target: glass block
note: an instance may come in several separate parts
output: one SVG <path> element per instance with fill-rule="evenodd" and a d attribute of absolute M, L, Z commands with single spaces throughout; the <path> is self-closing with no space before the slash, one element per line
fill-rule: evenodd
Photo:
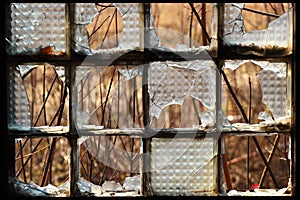
<path fill-rule="evenodd" d="M 11 18 L 9 29 L 7 35 L 8 35 L 7 40 L 8 42 L 6 48 L 8 54 L 13 55 L 20 55 L 18 54 L 27 55 L 43 54 L 48 55 L 63 55 L 66 51 L 66 38 L 65 3 L 13 3 L 10 4 Z"/>
<path fill-rule="evenodd" d="M 12 130 L 30 130 L 31 124 L 30 106 L 29 103 L 26 91 L 19 71 L 18 68 L 11 67 L 9 68 L 8 77 L 8 128 Z"/>
<path fill-rule="evenodd" d="M 35 127 L 43 128 L 44 131 L 50 131 L 50 129 L 45 130 L 47 126 L 68 126 L 68 92 L 64 90 L 66 89 L 64 81 L 65 77 L 65 71 L 63 66 L 58 66 L 56 67 L 45 63 L 44 65 L 18 65 L 14 70 L 11 66 L 9 77 L 9 88 L 8 92 L 9 112 L 9 129 L 25 130 L 29 130 Z M 59 131 L 56 129 L 51 129 L 51 131 Z"/>
<path fill-rule="evenodd" d="M 80 145 L 80 173 L 82 178 L 98 185 L 102 187 L 104 191 L 112 192 L 133 191 L 140 191 L 140 161 L 141 163 L 140 151 L 141 143 L 139 138 L 132 138 L 126 135 L 120 136 L 108 136 L 103 135 L 101 136 L 88 136 Z"/>
<path fill-rule="evenodd" d="M 189 138 L 152 138 L 151 145 L 151 161 L 150 165 L 151 175 L 151 184 L 154 195 L 168 195 L 172 196 L 199 195 L 207 194 L 212 195 L 214 191 L 216 191 L 217 184 L 216 173 L 217 175 L 216 166 L 217 164 L 214 139 L 210 138 L 201 139 Z"/>
<path fill-rule="evenodd" d="M 75 107 L 77 115 L 76 123 L 78 128 L 83 130 L 87 127 L 91 128 L 93 125 L 95 129 L 112 128 L 129 128 L 142 127 L 143 122 L 142 119 L 142 79 L 141 74 L 133 72 L 142 71 L 139 66 L 106 66 L 108 67 L 100 66 L 76 66 L 76 83 L 74 92 L 76 101 Z"/>
<path fill-rule="evenodd" d="M 269 22 L 270 18 L 262 18 L 262 20 L 268 20 L 268 26 L 264 29 L 251 30 L 246 32 L 245 29 L 245 19 L 243 19 L 242 11 L 247 8 L 244 8 L 245 4 L 236 4 L 226 3 L 225 6 L 224 29 L 224 42 L 228 45 L 234 48 L 230 49 L 240 54 L 248 55 L 249 54 L 258 55 L 262 56 L 267 54 L 286 55 L 291 54 L 292 44 L 291 38 L 293 23 L 292 24 L 293 19 L 292 17 L 293 9 L 289 8 L 286 12 L 277 18 L 272 17 L 273 21 Z M 258 13 L 256 13 L 255 17 L 258 18 L 265 15 Z M 256 19 L 248 19 L 252 24 L 257 22 Z M 264 4 L 257 4 L 260 5 L 262 9 L 266 8 Z"/>
<path fill-rule="evenodd" d="M 216 70 L 214 62 L 209 60 L 204 61 L 196 60 L 194 61 L 172 62 L 154 62 L 150 64 L 149 73 L 149 84 L 150 106 L 150 116 L 158 119 L 160 116 L 163 109 L 170 105 L 182 105 L 187 97 L 190 96 L 201 102 L 206 109 L 211 113 L 210 118 L 211 118 L 210 122 L 215 122 L 215 115 L 216 87 L 215 81 L 210 80 L 216 80 Z"/>
<path fill-rule="evenodd" d="M 293 9 L 289 8 L 286 12 L 277 18 L 272 17 L 273 21 L 269 22 L 267 27 L 264 29 L 251 30 L 246 32 L 245 29 L 245 20 L 249 21 L 250 25 L 252 20 L 247 18 L 247 13 L 244 15 L 242 15 L 242 11 L 247 8 L 244 8 L 245 4 L 226 3 L 225 6 L 224 29 L 224 42 L 228 45 L 232 47 L 232 50 L 237 52 L 237 53 L 246 55 L 251 54 L 257 55 L 274 54 L 287 55 L 291 53 L 292 41 L 291 42 L 292 26 L 293 28 L 292 21 L 293 21 L 292 14 Z M 256 13 L 255 17 L 258 18 L 263 15 Z M 267 5 L 260 4 L 262 9 Z M 269 20 L 269 18 L 261 18 L 261 20 Z M 256 20 L 254 23 L 258 23 Z M 259 29 L 259 24 L 257 26 Z"/>
<path fill-rule="evenodd" d="M 98 53 L 113 53 L 117 51 L 140 48 L 140 22 L 139 3 L 101 3 L 95 4 L 91 3 L 87 4 L 81 3 L 75 3 L 75 13 L 76 17 L 73 33 L 74 43 L 73 47 L 76 52 L 87 55 Z M 110 9 L 110 11 L 106 10 Z"/>
<path fill-rule="evenodd" d="M 249 118 L 250 98 L 250 86 L 251 88 L 251 110 L 250 123 L 252 124 L 258 123 L 262 120 L 268 120 L 273 117 L 272 121 L 280 121 L 285 124 L 286 124 L 289 117 L 290 109 L 288 103 L 288 92 L 287 90 L 288 86 L 287 65 L 286 63 L 248 60 L 236 60 L 234 61 L 226 61 L 223 69 L 231 87 L 247 118 Z M 222 105 L 226 118 L 233 123 L 240 122 L 245 122 L 237 105 L 228 89 L 228 86 L 223 78 Z"/>
<path fill-rule="evenodd" d="M 67 187 L 63 187 L 64 184 L 68 184 L 69 172 L 69 160 L 68 149 L 69 147 L 67 139 L 62 137 L 41 138 L 37 137 L 38 138 L 23 138 L 15 143 L 15 175 L 13 183 L 16 190 L 15 192 L 19 195 L 31 197 L 33 196 L 58 197 L 65 197 L 69 195 Z M 53 151 L 52 159 L 48 160 L 49 151 Z"/>

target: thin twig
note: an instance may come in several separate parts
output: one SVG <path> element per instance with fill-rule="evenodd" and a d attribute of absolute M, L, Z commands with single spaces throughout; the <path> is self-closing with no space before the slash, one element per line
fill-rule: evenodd
<path fill-rule="evenodd" d="M 257 137 L 252 137 L 256 145 L 257 149 L 259 152 L 261 156 L 261 158 L 262 158 L 266 168 L 267 168 L 272 179 L 276 187 L 276 188 L 280 188 L 279 187 L 275 178 L 274 174 L 273 174 L 269 164 L 264 156 L 262 151 L 261 148 L 257 148 L 259 147 L 259 144 L 256 138 Z"/>

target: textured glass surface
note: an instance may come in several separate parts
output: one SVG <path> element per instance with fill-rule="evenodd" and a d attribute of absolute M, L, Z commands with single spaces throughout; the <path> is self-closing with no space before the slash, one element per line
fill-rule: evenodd
<path fill-rule="evenodd" d="M 215 106 L 216 94 L 215 89 L 216 85 L 214 80 L 216 79 L 216 71 L 214 63 L 211 61 L 204 61 L 194 60 L 196 61 L 172 62 L 154 62 L 150 64 L 149 75 L 149 91 L 151 102 L 150 100 L 151 112 L 150 110 L 151 117 L 159 118 L 160 114 L 165 107 L 175 104 L 182 105 L 187 97 L 190 96 L 200 101 L 207 110 L 205 115 L 208 122 L 212 125 L 215 121 Z"/>
<path fill-rule="evenodd" d="M 9 67 L 8 81 L 9 79 L 8 86 L 9 84 L 8 91 L 8 127 L 9 129 L 20 130 L 30 130 L 31 124 L 30 108 L 28 98 L 26 92 L 19 70 L 15 68 L 11 67 L 10 69 Z"/>
<path fill-rule="evenodd" d="M 216 157 L 214 151 L 214 142 L 212 138 L 199 139 L 187 138 L 178 138 L 174 139 L 160 138 L 153 138 L 151 144 L 151 162 L 150 166 L 151 170 L 151 185 L 155 195 L 169 195 L 173 196 L 180 195 L 199 195 L 206 192 L 209 193 L 215 191 L 217 183 L 216 180 L 216 176 L 217 172 L 215 171 L 216 161 Z"/>
<path fill-rule="evenodd" d="M 61 55 L 65 53 L 66 49 L 66 35 L 65 12 L 65 3 L 13 3 L 10 4 L 11 16 L 10 29 L 8 30 L 7 45 L 6 49 L 8 53 L 12 55 L 25 54 L 30 54 L 28 55 L 36 54 Z"/>
<path fill-rule="evenodd" d="M 115 4 L 121 14 L 122 18 L 123 29 L 120 44 L 119 43 L 120 48 L 127 49 L 136 48 L 140 46 L 140 29 L 139 8 L 139 4 L 137 3 L 117 3 L 119 4 Z"/>

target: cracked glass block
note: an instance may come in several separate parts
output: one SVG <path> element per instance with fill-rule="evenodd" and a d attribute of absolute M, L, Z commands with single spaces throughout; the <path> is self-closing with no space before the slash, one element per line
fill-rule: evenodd
<path fill-rule="evenodd" d="M 73 47 L 76 52 L 87 55 L 98 53 L 113 53 L 117 51 L 132 49 L 136 49 L 140 47 L 140 32 L 141 28 L 140 23 L 139 3 L 99 3 L 95 4 L 91 3 L 87 4 L 83 3 L 75 3 L 75 18 L 73 34 L 73 38 L 74 42 Z M 152 33 L 151 36 L 155 38 Z"/>
<path fill-rule="evenodd" d="M 259 79 L 262 89 L 263 94 L 263 98 L 262 100 L 269 108 L 270 109 L 275 120 L 276 120 L 288 117 L 287 106 L 287 77 L 286 75 L 287 67 L 286 63 L 269 63 L 264 69 L 257 74 L 258 79 Z"/>
<path fill-rule="evenodd" d="M 81 130 L 94 127 L 95 129 L 128 128 L 142 127 L 143 123 L 142 111 L 142 76 L 138 73 L 132 73 L 130 72 L 141 71 L 140 66 L 133 66 L 128 66 L 77 66 L 76 70 L 75 87 L 73 88 L 76 101 L 73 106 L 76 110 L 77 116 L 75 120 L 78 128 Z"/>
<path fill-rule="evenodd" d="M 216 80 L 216 70 L 214 62 L 209 60 L 205 61 L 196 60 L 194 61 L 172 62 L 154 62 L 150 64 L 149 73 L 149 84 L 150 106 L 150 116 L 153 118 L 159 119 L 161 113 L 167 106 L 174 105 L 180 105 L 182 106 L 189 96 L 194 99 L 186 106 L 193 106 L 196 111 L 195 113 L 198 117 L 205 116 L 204 121 L 209 122 L 209 124 L 214 124 L 215 118 L 216 85 L 214 80 Z M 195 106 L 194 100 L 199 101 L 200 106 Z M 206 111 L 205 115 L 200 113 Z"/>
<path fill-rule="evenodd" d="M 7 53 L 11 55 L 33 55 L 37 54 L 44 55 L 63 55 L 66 51 L 66 32 L 65 9 L 65 3 L 12 3 L 10 5 L 10 16 L 11 20 L 8 27 L 6 39 L 7 43 L 6 48 Z"/>
<path fill-rule="evenodd" d="M 293 10 L 290 6 L 283 11 L 284 4 L 281 8 L 281 12 L 285 12 L 281 15 L 273 15 L 272 17 L 273 21 L 270 22 L 270 18 L 261 18 L 266 15 L 266 13 L 271 15 L 267 9 L 265 4 L 260 4 L 256 6 L 260 7 L 252 10 L 247 7 L 246 4 L 228 3 L 225 4 L 224 25 L 224 41 L 229 47 L 230 45 L 232 51 L 236 51 L 237 53 L 246 55 L 250 54 L 263 56 L 267 54 L 286 55 L 291 54 L 292 44 L 292 34 L 293 20 L 292 16 Z M 247 21 L 247 25 L 252 26 L 257 25 L 254 27 L 248 31 L 245 30 L 245 25 Z M 247 17 L 251 15 L 247 13 L 253 13 L 254 11 L 258 11 L 255 16 Z M 266 23 L 267 23 L 267 28 L 261 28 L 260 25 Z M 270 12 L 279 12 L 272 6 L 273 10 Z M 264 20 L 259 23 L 256 19 Z M 261 11 L 258 9 L 264 9 L 267 11 Z M 249 12 L 244 14 L 242 16 L 242 12 Z"/>
<path fill-rule="evenodd" d="M 217 159 L 215 147 L 215 142 L 213 138 L 198 139 L 192 138 L 152 138 L 151 145 L 151 161 L 150 165 L 151 179 L 151 184 L 154 195 L 169 195 L 173 196 L 198 195 L 211 195 L 217 190 Z"/>
<path fill-rule="evenodd" d="M 99 136 L 88 136 L 80 145 L 80 173 L 82 178 L 102 186 L 104 191 L 113 192 L 111 191 L 120 192 L 125 190 L 129 191 L 134 189 L 140 190 L 140 186 L 139 182 L 140 166 L 141 159 L 140 155 L 141 141 L 139 138 L 133 138 L 127 135 L 101 135 Z"/>
<path fill-rule="evenodd" d="M 253 60 L 237 60 L 233 61 L 226 61 L 223 69 L 227 80 L 244 112 L 247 118 L 250 118 L 250 123 L 255 124 L 260 122 L 260 120 L 271 118 L 276 121 L 279 121 L 285 124 L 290 116 L 288 89 L 288 85 L 287 64 L 282 62 L 255 61 Z M 223 77 L 222 105 L 226 117 L 231 123 L 246 122 L 242 115 L 228 88 L 227 84 L 224 80 L 224 75 Z M 249 110 L 251 102 L 251 111 Z M 249 117 L 249 111 L 252 114 Z M 251 89 L 251 97 L 250 94 L 250 87 Z M 261 117 L 264 116 L 271 116 L 269 117 Z"/>
<path fill-rule="evenodd" d="M 9 96 L 9 129 L 25 130 L 29 130 L 33 127 L 50 126 L 67 126 L 67 121 L 68 115 L 67 111 L 68 107 L 68 93 L 64 83 L 65 75 L 64 66 L 59 66 L 55 67 L 46 63 L 43 65 L 19 65 L 14 69 L 10 67 L 9 82 L 9 88 L 8 92 Z"/>
<path fill-rule="evenodd" d="M 30 108 L 28 99 L 24 85 L 19 70 L 16 68 L 10 67 L 9 69 L 8 80 L 9 80 L 8 85 L 9 85 L 8 90 L 8 128 L 12 130 L 30 130 L 31 124 Z"/>

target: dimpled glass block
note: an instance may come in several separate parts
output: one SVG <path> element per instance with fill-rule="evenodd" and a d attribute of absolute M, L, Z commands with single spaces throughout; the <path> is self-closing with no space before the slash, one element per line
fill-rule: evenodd
<path fill-rule="evenodd" d="M 169 105 L 174 104 L 178 104 L 182 105 L 185 98 L 189 95 L 201 101 L 204 106 L 211 110 L 215 109 L 216 92 L 215 91 L 216 84 L 215 84 L 216 76 L 215 66 L 213 61 L 204 61 L 194 60 L 196 61 L 178 62 L 154 62 L 150 64 L 149 79 L 149 91 L 151 102 L 150 101 L 151 111 L 151 117 L 159 118 L 159 116 L 163 108 Z"/>
<path fill-rule="evenodd" d="M 200 195 L 204 193 L 210 193 L 215 191 L 217 183 L 216 178 L 217 171 L 215 171 L 217 162 L 214 150 L 215 141 L 211 138 L 198 139 L 192 138 L 152 138 L 151 147 L 151 161 L 150 165 L 151 175 L 151 184 L 154 195 L 169 195 L 173 196 L 182 195 Z"/>
<path fill-rule="evenodd" d="M 8 128 L 12 130 L 30 130 L 31 124 L 30 108 L 29 103 L 25 89 L 24 85 L 23 84 L 22 79 L 18 70 L 12 67 L 9 68 L 8 81 L 8 86 L 9 84 L 8 91 Z"/>
<path fill-rule="evenodd" d="M 12 3 L 10 6 L 11 12 L 11 16 L 10 31 L 8 40 L 10 45 L 7 45 L 7 50 L 8 54 L 14 55 L 21 54 L 38 54 L 42 48 L 50 46 L 54 46 L 56 52 L 65 52 L 66 46 L 65 4 L 63 3 Z"/>
<path fill-rule="evenodd" d="M 257 78 L 259 79 L 261 86 L 263 94 L 263 98 L 262 100 L 271 111 L 275 119 L 287 117 L 287 86 L 286 67 L 287 67 L 285 63 L 271 63 L 268 65 L 261 71 L 257 74 Z"/>
<path fill-rule="evenodd" d="M 119 44 L 119 47 L 123 49 L 127 49 L 138 48 L 140 45 L 140 29 L 139 25 L 140 21 L 139 14 L 139 4 L 137 3 L 116 3 L 115 5 L 119 11 L 122 17 L 122 21 L 123 27 L 122 31 L 121 40 Z"/>

